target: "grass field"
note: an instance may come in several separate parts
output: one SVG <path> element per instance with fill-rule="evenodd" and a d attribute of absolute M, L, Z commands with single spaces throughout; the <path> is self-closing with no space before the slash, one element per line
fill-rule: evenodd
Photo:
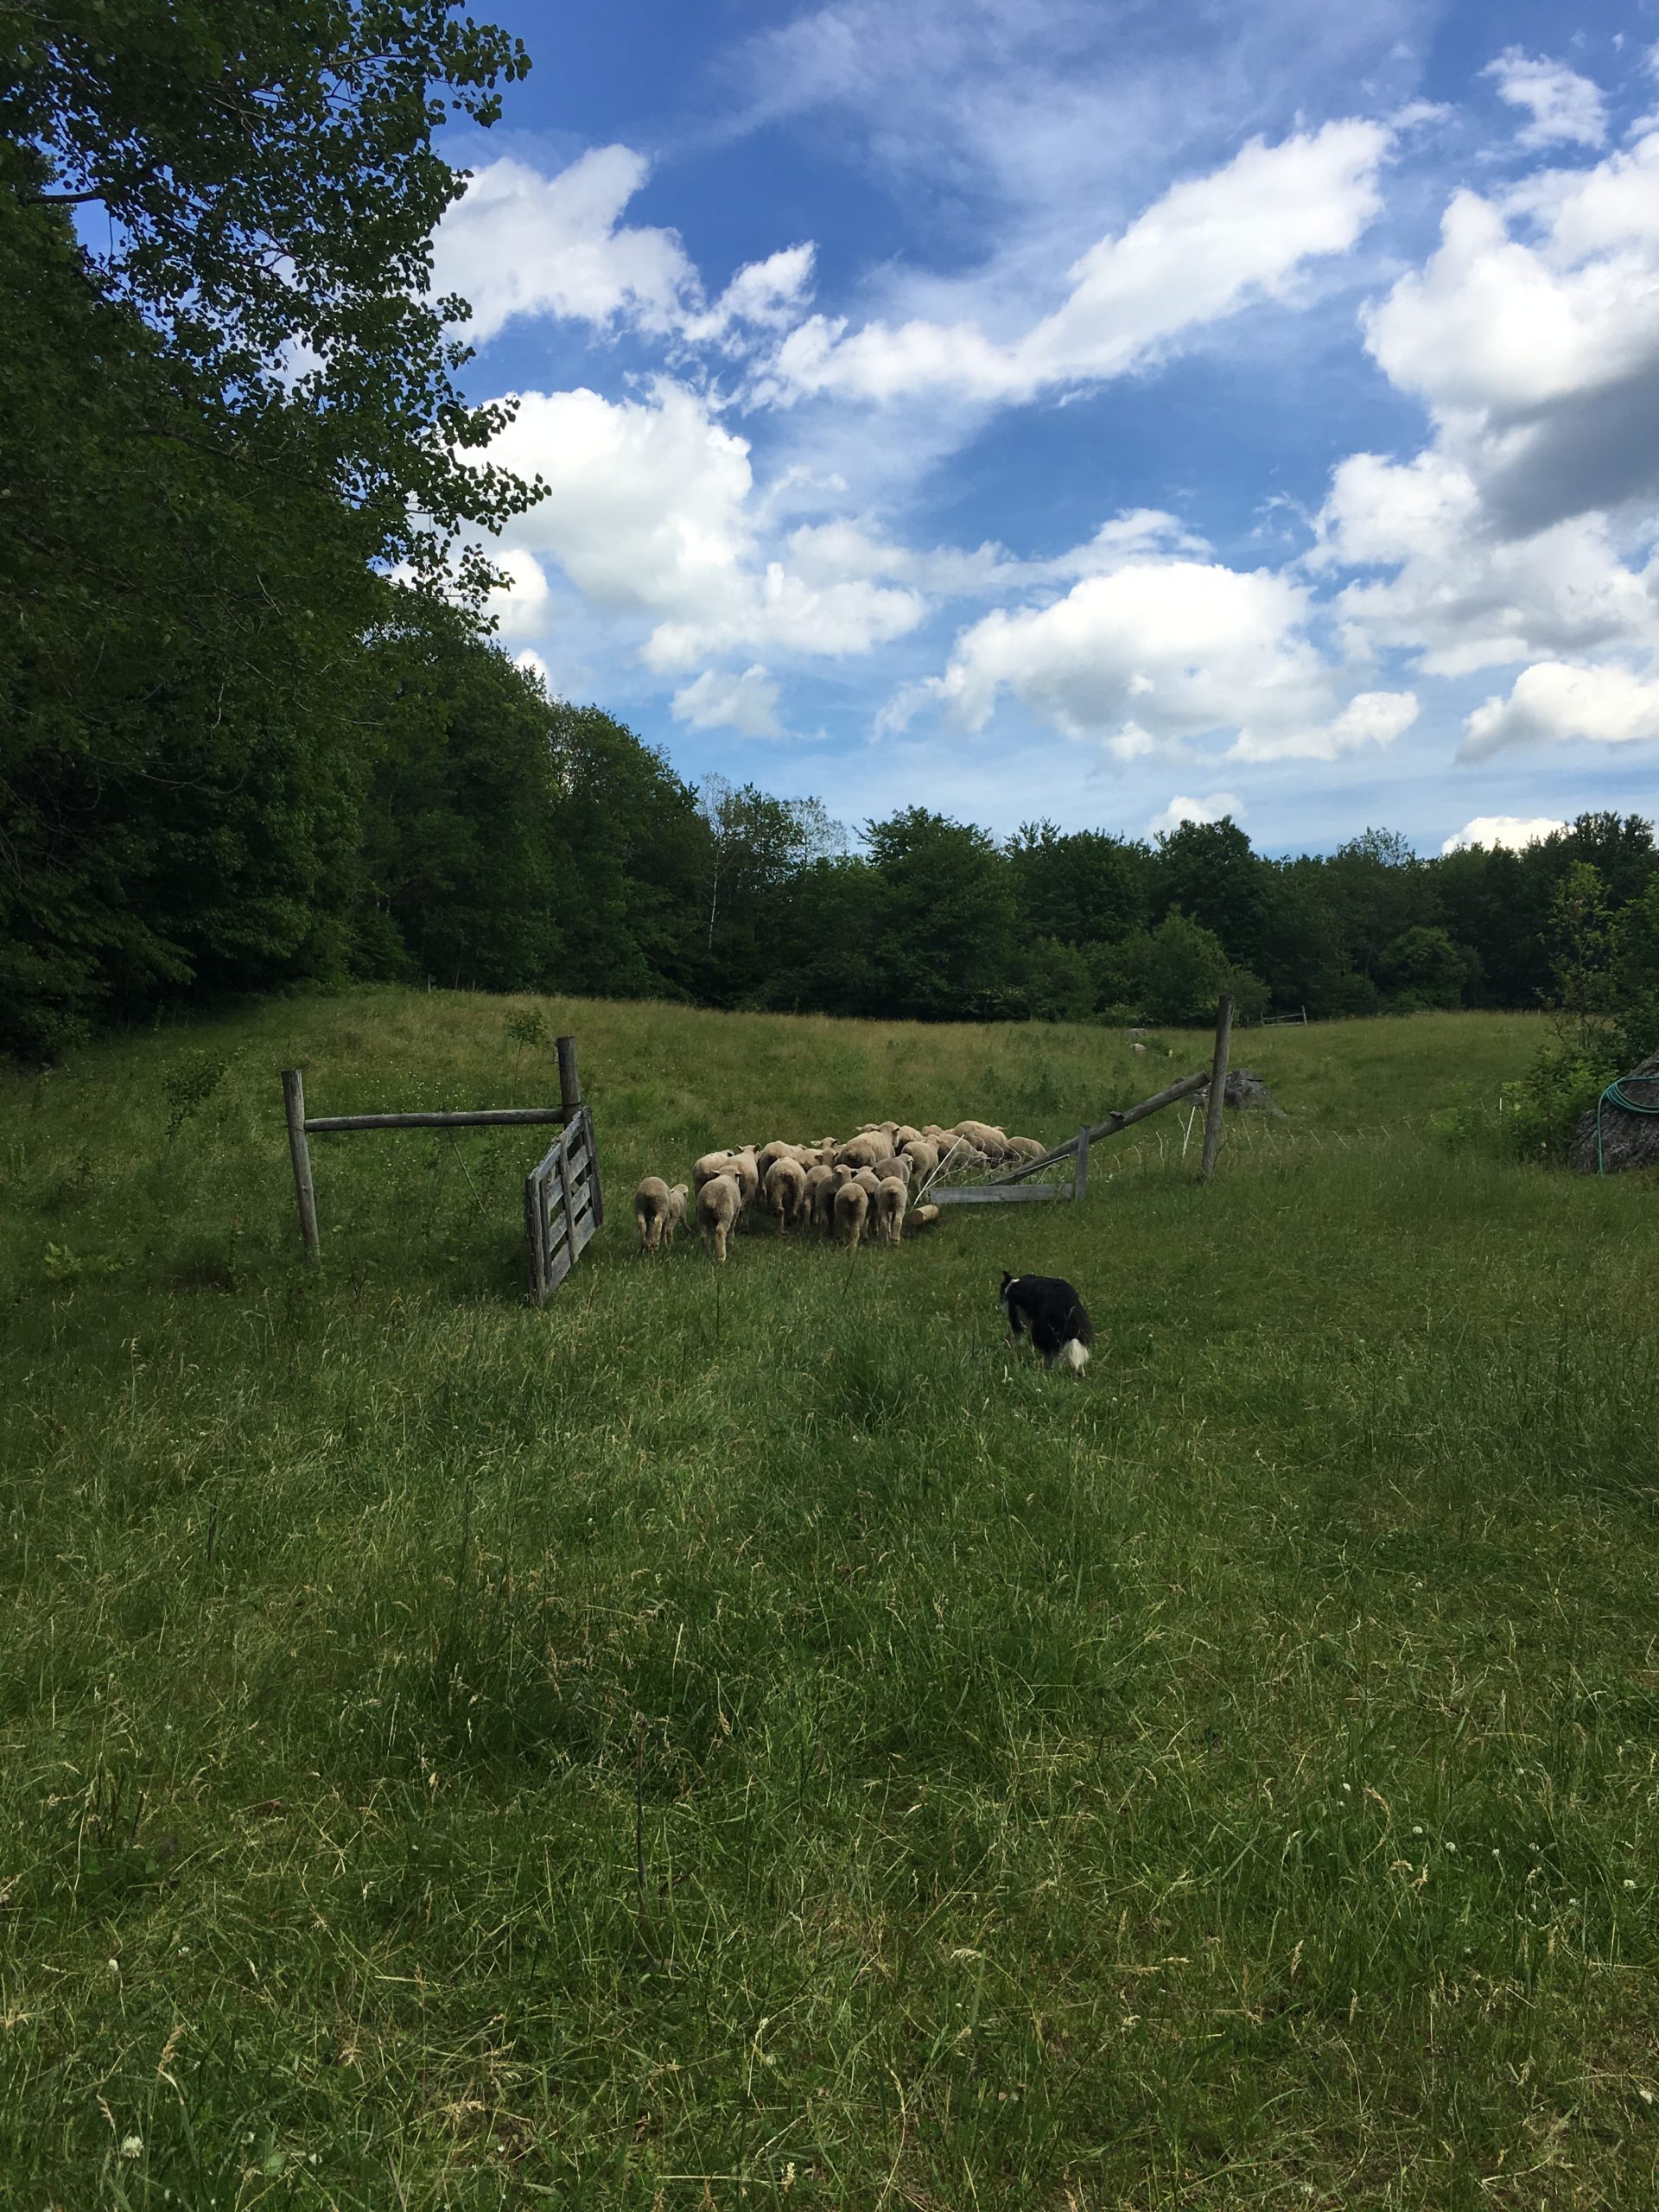
<path fill-rule="evenodd" d="M 1556 1176 L 1446 1148 L 1428 1124 L 1465 1084 L 1485 1096 L 1525 1064 L 1538 1027 L 1522 1017 L 1426 1017 L 1243 1036 L 1289 1118 L 1230 1125 L 1217 1181 L 1198 1191 L 1176 1112 L 1097 1152 L 1084 1205 L 958 1211 L 900 1250 L 859 1253 L 750 1235 L 722 1272 L 688 1238 L 660 1265 L 637 1258 L 628 1198 L 639 1173 L 682 1174 L 710 1142 L 975 1113 L 1053 1139 L 1205 1059 L 1206 1039 L 1170 1035 L 1150 1054 L 1085 1028 L 934 1029 L 555 1003 L 546 1027 L 576 1032 L 608 1185 L 608 1225 L 547 1310 L 524 1303 L 518 1205 L 536 1133 L 318 1141 L 324 1267 L 301 1261 L 275 1071 L 298 1060 L 312 1112 L 545 1101 L 551 1052 L 508 1038 L 523 1001 L 386 992 L 298 1001 L 86 1050 L 49 1077 L 0 1077 L 0 2203 L 8 2208 L 1641 2208 L 1659 2203 L 1659 1238 L 1652 1185 Z M 1071 1276 L 1096 1315 L 1096 1361 L 1077 1382 L 1006 1351 L 994 1297 L 1002 1267 Z"/>

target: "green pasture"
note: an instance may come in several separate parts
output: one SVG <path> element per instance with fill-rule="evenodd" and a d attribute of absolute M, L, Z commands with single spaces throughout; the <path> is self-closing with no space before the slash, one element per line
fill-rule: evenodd
<path fill-rule="evenodd" d="M 1526 1016 L 1433 1016 L 1240 1034 L 1287 1117 L 1230 1121 L 1216 1181 L 1200 1192 L 1179 1108 L 1096 1150 L 1085 1204 L 958 1211 L 895 1252 L 746 1235 L 719 1271 L 690 1236 L 654 1265 L 633 1250 L 632 1185 L 719 1142 L 975 1115 L 1053 1141 L 1205 1061 L 1207 1038 L 1041 1027 L 938 1028 L 390 991 L 296 1001 L 100 1046 L 0 1089 L 0 2205 L 29 2212 L 290 2205 L 346 2212 L 548 2205 L 658 2212 L 739 2205 L 1051 2211 L 1648 2207 L 1659 2202 L 1659 1191 L 1636 1179 L 1585 1181 L 1448 1147 L 1433 1116 L 1518 1074 L 1542 1032 Z M 316 1140 L 324 1264 L 306 1268 L 295 1222 L 276 1071 L 302 1065 L 312 1112 L 545 1103 L 556 1031 L 575 1031 L 607 1179 L 607 1227 L 547 1309 L 524 1302 L 518 1194 L 538 1132 Z M 1005 1348 L 995 1299 L 1002 1268 L 1071 1276 L 1096 1317 L 1094 1364 L 1075 1382 Z"/>

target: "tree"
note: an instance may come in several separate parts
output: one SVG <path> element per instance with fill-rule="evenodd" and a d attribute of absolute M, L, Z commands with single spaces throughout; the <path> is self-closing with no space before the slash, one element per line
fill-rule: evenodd
<path fill-rule="evenodd" d="M 1232 971 L 1224 949 L 1215 934 L 1177 908 L 1151 931 L 1140 931 L 1106 950 L 1101 963 L 1102 1001 L 1126 1018 L 1193 1026 L 1213 1019 L 1219 995 L 1228 989 Z"/>
<path fill-rule="evenodd" d="M 1173 831 L 1160 834 L 1154 870 L 1156 912 L 1164 916 L 1177 909 L 1218 939 L 1230 960 L 1259 968 L 1262 960 L 1268 905 L 1268 868 L 1254 852 L 1248 835 L 1228 816 L 1214 823 L 1184 822 Z"/>
<path fill-rule="evenodd" d="M 1550 909 L 1551 1003 L 1564 1034 L 1583 1052 L 1587 1052 L 1603 1027 L 1611 1005 L 1611 940 L 1605 890 L 1599 870 L 1588 861 L 1571 861 L 1559 884 Z"/>
<path fill-rule="evenodd" d="M 1397 1007 L 1450 1009 L 1461 1005 L 1476 963 L 1472 955 L 1455 945 L 1444 928 L 1417 925 L 1403 932 L 1382 950 L 1379 963 L 1380 979 Z"/>
<path fill-rule="evenodd" d="M 928 1020 L 976 1020 L 1001 1012 L 1013 949 L 1014 906 L 1006 867 L 993 841 L 984 832 L 916 806 L 867 826 L 870 855 L 880 893 L 880 928 L 874 965 L 881 982 L 885 1011 Z"/>
<path fill-rule="evenodd" d="M 19 4 L 0 17 L 7 72 L 0 158 L 0 1044 L 38 1052 L 166 991 L 224 984 L 246 989 L 344 968 L 360 901 L 358 811 L 376 750 L 376 673 L 370 641 L 387 619 L 387 563 L 435 582 L 459 531 L 489 530 L 535 490 L 467 459 L 504 418 L 462 405 L 453 378 L 463 358 L 425 294 L 431 225 L 461 185 L 432 145 L 445 84 L 477 122 L 493 118 L 492 79 L 522 67 L 514 42 L 455 22 L 443 0 L 302 0 L 281 10 L 264 0 L 72 0 L 61 9 Z M 91 250 L 71 226 L 73 204 L 97 201 L 107 214 Z M 476 557 L 462 556 L 456 582 L 474 602 L 486 578 Z"/>
<path fill-rule="evenodd" d="M 1147 922 L 1152 855 L 1146 846 L 1090 830 L 1064 836 L 1051 821 L 1023 824 L 1006 845 L 1022 929 L 1032 938 L 1051 938 L 1072 947 L 1109 941 Z"/>

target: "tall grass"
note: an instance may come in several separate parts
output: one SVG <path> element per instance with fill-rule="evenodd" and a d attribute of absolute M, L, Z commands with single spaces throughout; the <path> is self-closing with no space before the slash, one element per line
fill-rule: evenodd
<path fill-rule="evenodd" d="M 1288 1118 L 1230 1125 L 1217 1179 L 1199 1192 L 1175 1111 L 1097 1153 L 1085 1205 L 957 1214 L 898 1251 L 858 1254 L 756 1234 L 718 1272 L 689 1239 L 658 1266 L 632 1251 L 631 1183 L 729 1136 L 812 1135 L 880 1114 L 988 1113 L 1052 1140 L 1204 1059 L 1205 1039 L 1169 1036 L 1146 1055 L 1094 1030 L 939 1030 L 569 1005 L 608 1179 L 608 1226 L 547 1310 L 524 1305 L 515 1224 L 526 1135 L 358 1137 L 315 1146 L 325 1266 L 301 1262 L 274 1071 L 299 1060 L 314 1110 L 531 1102 L 555 1088 L 549 1063 L 507 1037 L 512 1001 L 388 993 L 292 1004 L 100 1049 L 0 1090 L 6 1301 L 0 1345 L 0 2204 L 402 2206 L 1616 2207 L 1659 2202 L 1655 2027 L 1659 1286 L 1651 1194 L 1445 1152 L 1427 1123 L 1459 1084 L 1496 1084 L 1525 1061 L 1534 1024 L 1449 1016 L 1245 1038 Z M 994 1288 L 1003 1265 L 1077 1281 L 1099 1329 L 1087 1378 L 1050 1376 L 1001 1344 Z"/>

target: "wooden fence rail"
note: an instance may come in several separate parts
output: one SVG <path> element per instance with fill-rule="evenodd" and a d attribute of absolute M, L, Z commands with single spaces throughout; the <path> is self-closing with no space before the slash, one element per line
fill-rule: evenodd
<path fill-rule="evenodd" d="M 284 1108 L 304 1249 L 311 1262 L 321 1260 L 320 1239 L 308 1137 L 375 1131 L 559 1126 L 562 1135 L 525 1181 L 524 1218 L 531 1294 L 540 1303 L 562 1281 L 603 1218 L 603 1204 L 591 1112 L 582 1102 L 575 1039 L 563 1035 L 556 1039 L 562 1102 L 555 1107 L 307 1116 L 302 1074 L 297 1068 L 282 1071 Z"/>

